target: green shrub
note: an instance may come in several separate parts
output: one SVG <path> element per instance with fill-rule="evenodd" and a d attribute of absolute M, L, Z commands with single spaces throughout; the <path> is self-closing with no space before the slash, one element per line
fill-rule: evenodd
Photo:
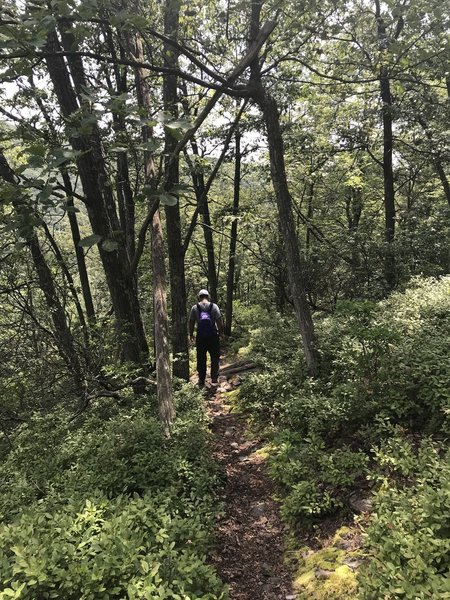
<path fill-rule="evenodd" d="M 119 494 L 174 488 L 174 494 L 198 491 L 205 494 L 214 484 L 212 463 L 207 457 L 205 415 L 200 416 L 201 405 L 198 397 L 193 396 L 189 386 L 184 386 L 181 396 L 186 395 L 190 400 L 180 400 L 180 417 L 175 426 L 172 439 L 165 438 L 158 420 L 145 405 L 129 409 L 113 407 L 108 412 L 104 406 L 87 412 L 78 423 L 71 423 L 68 414 L 61 410 L 45 415 L 36 415 L 16 432 L 14 446 L 0 467 L 0 478 L 7 483 L 0 497 L 0 517 L 7 519 L 31 503 L 43 498 L 84 498 L 95 490 L 112 497 Z"/>
<path fill-rule="evenodd" d="M 439 280 L 415 280 L 410 288 L 402 293 L 397 293 L 379 304 L 355 302 L 344 302 L 335 315 L 324 320 L 320 326 L 320 341 L 326 365 L 326 374 L 332 395 L 336 398 L 336 391 L 343 387 L 349 389 L 349 396 L 356 412 L 351 411 L 354 424 L 367 422 L 378 415 L 412 428 L 425 429 L 430 433 L 449 430 L 450 386 L 450 365 L 448 359 L 450 351 L 450 276 Z"/>
<path fill-rule="evenodd" d="M 302 517 L 309 517 L 327 514 L 340 507 L 345 506 L 347 496 L 357 480 L 364 478 L 366 473 L 367 457 L 363 452 L 356 452 L 345 446 L 334 449 L 327 449 L 323 440 L 317 437 L 302 439 L 300 435 L 292 432 L 286 432 L 275 439 L 275 450 L 269 461 L 269 471 L 274 480 L 282 486 L 287 492 L 282 508 L 282 515 L 285 520 L 294 524 Z"/>
<path fill-rule="evenodd" d="M 374 511 L 366 531 L 366 544 L 370 559 L 362 568 L 359 579 L 362 600 L 371 600 L 375 598 L 412 600 L 429 598 L 436 599 L 450 598 L 450 452 L 445 453 L 437 444 L 427 440 L 423 441 L 418 450 L 414 451 L 411 443 L 403 435 L 398 434 L 377 448 L 376 455 L 381 474 L 380 479 L 381 486 L 374 500 Z"/>
<path fill-rule="evenodd" d="M 204 554 L 209 533 L 206 525 L 212 518 L 204 501 L 184 498 L 184 511 L 173 505 L 170 496 L 161 494 L 154 497 L 120 496 L 113 500 L 100 497 L 80 503 L 68 502 L 62 509 L 49 513 L 44 505 L 25 512 L 14 523 L 0 528 L 0 578 L 6 588 L 0 595 L 1 600 L 12 597 L 27 600 L 54 598 L 69 600 L 90 600 L 158 598 L 213 600 L 224 597 L 223 587 L 210 566 L 206 565 Z"/>
<path fill-rule="evenodd" d="M 0 598 L 82 600 L 160 598 L 212 600 L 226 597 L 223 586 L 217 578 L 212 567 L 205 564 L 205 556 L 212 530 L 217 469 L 209 457 L 208 432 L 200 394 L 190 386 L 184 385 L 176 393 L 178 415 L 171 439 L 165 438 L 152 407 L 139 400 L 133 408 L 120 406 L 107 400 L 94 405 L 74 422 L 62 408 L 46 415 L 35 415 L 15 432 L 12 449 L 5 453 L 0 469 L 0 478 L 4 484 L 0 493 L 0 512 L 4 524 L 0 529 L 0 585 L 5 587 Z"/>

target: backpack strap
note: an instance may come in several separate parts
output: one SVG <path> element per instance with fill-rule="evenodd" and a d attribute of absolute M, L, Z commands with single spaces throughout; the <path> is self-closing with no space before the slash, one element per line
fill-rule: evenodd
<path fill-rule="evenodd" d="M 211 313 L 212 312 L 213 304 L 211 301 L 209 304 L 209 307 L 207 308 L 206 309 L 201 307 L 200 303 L 197 303 L 197 307 L 200 317 L 200 313 L 203 312 Z"/>

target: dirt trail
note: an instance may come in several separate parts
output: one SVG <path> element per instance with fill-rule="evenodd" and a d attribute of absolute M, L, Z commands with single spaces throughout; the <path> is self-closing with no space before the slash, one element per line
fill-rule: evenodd
<path fill-rule="evenodd" d="M 246 436 L 246 427 L 241 415 L 229 412 L 229 408 L 226 404 L 226 391 L 231 388 L 224 377 L 220 377 L 218 391 L 210 390 L 207 399 L 207 409 L 214 434 L 214 456 L 226 472 L 227 479 L 222 494 L 226 514 L 217 522 L 217 544 L 212 560 L 222 580 L 229 585 L 231 600 L 293 600 L 297 597 L 292 591 L 291 585 L 292 575 L 283 563 L 284 541 L 284 528 L 280 520 L 278 504 L 273 500 L 274 486 L 267 474 L 263 457 L 255 452 L 261 444 L 259 440 L 249 440 Z"/>

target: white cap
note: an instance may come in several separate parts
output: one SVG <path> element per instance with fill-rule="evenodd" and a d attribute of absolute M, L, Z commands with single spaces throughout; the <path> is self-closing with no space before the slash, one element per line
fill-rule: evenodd
<path fill-rule="evenodd" d="M 210 294 L 209 293 L 206 289 L 201 289 L 198 294 L 198 296 L 199 298 L 203 296 L 207 296 L 209 299 Z"/>

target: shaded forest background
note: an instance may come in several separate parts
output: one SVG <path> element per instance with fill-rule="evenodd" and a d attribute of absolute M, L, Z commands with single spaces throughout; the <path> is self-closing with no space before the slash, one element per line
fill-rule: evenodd
<path fill-rule="evenodd" d="M 352 486 L 360 487 L 371 450 L 396 438 L 402 475 L 412 490 L 412 467 L 425 434 L 430 482 L 442 472 L 442 515 L 449 500 L 441 444 L 448 431 L 448 278 L 450 259 L 448 8 L 441 0 L 226 2 L 16 1 L 2 0 L 0 22 L 0 193 L 1 238 L 0 259 L 0 445 L 7 488 L 0 510 L 5 522 L 24 519 L 19 528 L 8 529 L 0 554 L 0 567 L 10 591 L 1 597 L 32 597 L 37 586 L 60 580 L 59 598 L 120 597 L 132 576 L 112 563 L 127 563 L 117 548 L 90 550 L 97 556 L 109 554 L 111 565 L 99 564 L 98 577 L 59 566 L 51 577 L 10 548 L 30 526 L 45 547 L 56 519 L 78 539 L 76 516 L 84 505 L 85 521 L 103 519 L 126 531 L 138 510 L 158 515 L 165 526 L 149 519 L 128 548 L 130 561 L 144 560 L 128 598 L 147 597 L 143 580 L 164 590 L 151 597 L 223 598 L 219 579 L 202 561 L 212 516 L 209 502 L 218 478 L 208 459 L 207 433 L 199 395 L 186 384 L 193 370 L 187 335 L 187 315 L 199 289 L 206 286 L 223 311 L 231 352 L 247 353 L 265 369 L 241 389 L 240 406 L 273 441 L 274 476 L 286 493 L 285 516 L 295 531 L 298 520 L 341 512 Z M 395 559 L 383 557 L 385 580 L 370 566 L 363 588 L 367 596 L 384 584 L 390 597 L 430 597 L 393 579 L 389 565 Z M 423 582 L 436 575 L 436 594 L 446 593 L 440 578 L 448 567 L 441 544 L 436 556 L 424 559 Z M 165 528 L 176 528 L 160 539 L 153 559 L 139 557 L 144 530 L 152 537 Z M 314 481 L 323 456 L 337 457 L 330 480 Z M 180 555 L 177 545 L 185 530 L 195 543 Z M 169 554 L 184 574 L 177 579 L 167 565 Z M 103 597 L 97 594 L 106 568 L 111 575 Z M 385 548 L 374 525 L 370 539 L 376 548 Z M 441 520 L 432 533 L 443 541 L 446 524 Z M 197 574 L 191 582 L 183 578 L 191 566 Z M 316 462 L 316 469 L 306 472 L 298 465 Z M 95 596 L 80 596 L 92 584 Z M 75 542 L 65 540 L 61 555 Z M 293 460 L 299 470 L 287 474 Z M 18 514 L 31 503 L 31 514 Z"/>

